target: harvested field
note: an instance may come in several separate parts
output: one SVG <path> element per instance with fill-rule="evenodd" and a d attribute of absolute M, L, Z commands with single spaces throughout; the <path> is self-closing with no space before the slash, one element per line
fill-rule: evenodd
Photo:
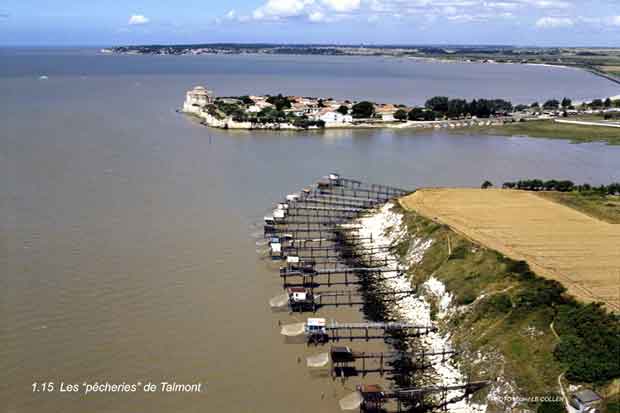
<path fill-rule="evenodd" d="M 534 271 L 540 275 L 561 281 L 571 294 L 583 301 L 603 301 L 610 310 L 620 312 L 620 225 L 604 222 L 568 207 L 524 191 L 467 189 L 424 189 L 402 199 L 401 204 L 406 208 L 451 227 L 455 230 L 476 242 L 498 251 L 514 259 L 526 260 Z"/>

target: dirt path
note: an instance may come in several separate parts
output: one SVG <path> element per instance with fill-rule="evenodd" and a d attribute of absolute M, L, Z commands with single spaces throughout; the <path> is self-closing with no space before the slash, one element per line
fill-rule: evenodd
<path fill-rule="evenodd" d="M 564 377 L 565 372 L 564 372 L 559 375 L 557 379 L 559 388 L 561 393 L 566 410 L 570 413 L 574 413 L 575 411 L 570 404 L 562 383 L 563 375 Z M 560 341 L 560 338 L 556 331 L 554 327 L 554 323 L 552 321 L 550 324 L 550 329 L 558 341 Z"/>

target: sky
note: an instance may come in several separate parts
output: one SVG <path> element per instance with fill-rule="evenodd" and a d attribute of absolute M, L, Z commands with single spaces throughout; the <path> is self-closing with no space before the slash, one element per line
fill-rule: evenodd
<path fill-rule="evenodd" d="M 181 1 L 147 0 L 0 0 L 0 46 L 53 45 L 86 45 L 109 46 L 115 45 L 232 42 L 255 43 L 394 44 L 498 44 L 533 46 L 620 46 L 620 0 L 185 0 Z"/>

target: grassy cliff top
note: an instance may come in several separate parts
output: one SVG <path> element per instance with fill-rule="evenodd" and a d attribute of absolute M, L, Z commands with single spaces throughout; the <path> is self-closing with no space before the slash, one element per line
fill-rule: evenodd
<path fill-rule="evenodd" d="M 610 356 L 620 344 L 620 325 L 616 317 L 597 304 L 583 304 L 571 298 L 559 282 L 541 277 L 534 273 L 526 262 L 512 259 L 493 249 L 487 248 L 413 208 L 404 199 L 398 207 L 403 214 L 408 236 L 396 247 L 404 260 L 412 245 L 421 239 L 433 241 L 421 261 L 409 268 L 412 284 L 419 285 L 432 276 L 440 280 L 453 295 L 453 302 L 456 306 L 449 316 L 437 321 L 444 332 L 451 335 L 453 343 L 462 351 L 461 364 L 472 379 L 496 379 L 490 391 L 498 397 L 513 385 L 512 396 L 530 397 L 560 394 L 559 380 L 567 389 L 568 380 L 575 384 L 586 384 L 612 400 L 617 398 L 618 386 L 613 385 L 613 379 L 620 377 L 620 361 Z M 541 411 L 563 411 L 560 403 L 555 406 L 556 410 L 543 410 L 551 406 L 528 401 L 520 406 Z M 491 403 L 489 411 L 505 411 L 506 405 Z M 433 303 L 436 310 L 440 303 Z"/>

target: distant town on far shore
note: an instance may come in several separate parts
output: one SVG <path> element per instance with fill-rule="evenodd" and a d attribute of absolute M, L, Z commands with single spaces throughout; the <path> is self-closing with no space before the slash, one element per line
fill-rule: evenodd
<path fill-rule="evenodd" d="M 303 44 L 233 43 L 208 43 L 202 44 L 155 45 L 118 46 L 101 50 L 105 53 L 174 55 L 231 54 L 310 55 L 349 56 L 378 56 L 425 59 L 431 59 L 445 62 L 486 63 L 540 64 L 581 68 L 620 84 L 620 49 L 616 48 L 545 47 L 521 47 L 506 45 L 370 45 L 364 44 L 354 45 Z"/>

